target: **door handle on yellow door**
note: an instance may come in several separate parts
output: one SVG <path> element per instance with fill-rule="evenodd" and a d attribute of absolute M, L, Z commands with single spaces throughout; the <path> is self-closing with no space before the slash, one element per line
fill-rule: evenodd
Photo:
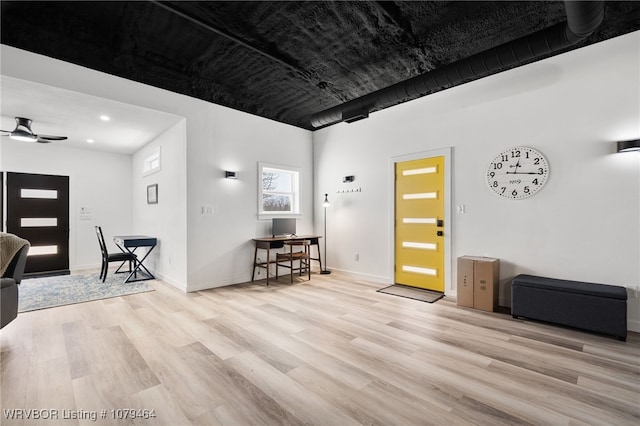
<path fill-rule="evenodd" d="M 443 236 L 444 232 L 443 234 L 443 231 L 437 231 L 437 236 Z"/>

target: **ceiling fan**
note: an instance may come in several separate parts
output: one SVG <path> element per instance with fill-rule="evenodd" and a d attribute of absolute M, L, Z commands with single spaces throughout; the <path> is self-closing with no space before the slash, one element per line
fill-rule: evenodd
<path fill-rule="evenodd" d="M 32 120 L 27 118 L 19 117 L 15 117 L 16 123 L 16 128 L 12 131 L 0 130 L 0 132 L 7 133 L 2 136 L 8 136 L 15 140 L 26 142 L 30 142 L 49 143 L 53 141 L 67 140 L 67 136 L 38 135 L 34 134 L 31 128 Z"/>

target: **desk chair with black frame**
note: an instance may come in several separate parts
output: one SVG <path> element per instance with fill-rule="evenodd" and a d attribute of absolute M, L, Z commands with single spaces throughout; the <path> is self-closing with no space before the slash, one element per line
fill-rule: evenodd
<path fill-rule="evenodd" d="M 291 272 L 291 281 L 293 284 L 293 276 L 294 272 L 299 272 L 300 276 L 305 272 L 308 274 L 308 279 L 310 280 L 311 265 L 310 264 L 310 248 L 311 242 L 308 240 L 292 240 L 284 242 L 285 252 L 276 254 L 276 279 L 278 279 L 278 271 L 279 267 L 289 268 Z M 298 250 L 294 251 L 294 247 L 302 247 L 302 250 Z M 295 261 L 299 261 L 297 267 L 293 265 Z"/>
<path fill-rule="evenodd" d="M 100 225 L 95 227 L 102 255 L 102 261 L 100 279 L 105 282 L 108 271 L 108 265 L 112 262 L 120 262 L 121 264 L 114 273 L 131 273 L 132 269 L 132 263 L 136 263 L 136 256 L 130 253 L 126 253 L 122 252 L 118 253 L 109 253 L 106 246 L 102 231 Z M 129 271 L 123 271 L 120 270 L 126 261 L 129 263 Z"/>

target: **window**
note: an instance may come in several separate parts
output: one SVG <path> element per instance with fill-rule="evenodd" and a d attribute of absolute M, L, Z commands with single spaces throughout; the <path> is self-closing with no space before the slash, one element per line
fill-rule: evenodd
<path fill-rule="evenodd" d="M 300 213 L 299 208 L 299 170 L 294 168 L 259 163 L 259 199 L 258 203 L 259 215 L 270 217 L 277 216 L 296 215 Z"/>
<path fill-rule="evenodd" d="M 143 161 L 143 177 L 159 171 L 161 167 L 160 147 L 156 147 L 151 154 L 146 157 Z"/>

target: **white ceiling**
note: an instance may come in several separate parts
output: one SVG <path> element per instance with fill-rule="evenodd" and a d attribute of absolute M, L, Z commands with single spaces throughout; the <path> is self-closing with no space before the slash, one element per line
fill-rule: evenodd
<path fill-rule="evenodd" d="M 0 76 L 0 98 L 1 130 L 12 131 L 16 126 L 15 117 L 22 117 L 32 119 L 32 131 L 36 134 L 67 136 L 67 140 L 50 143 L 68 147 L 105 151 L 123 154 L 132 154 L 159 135 L 179 122 L 183 117 L 163 112 L 32 82 L 5 76 Z M 99 118 L 102 114 L 111 118 L 107 123 Z M 88 143 L 86 139 L 92 139 L 95 143 Z M 12 140 L 11 143 L 26 143 Z"/>

